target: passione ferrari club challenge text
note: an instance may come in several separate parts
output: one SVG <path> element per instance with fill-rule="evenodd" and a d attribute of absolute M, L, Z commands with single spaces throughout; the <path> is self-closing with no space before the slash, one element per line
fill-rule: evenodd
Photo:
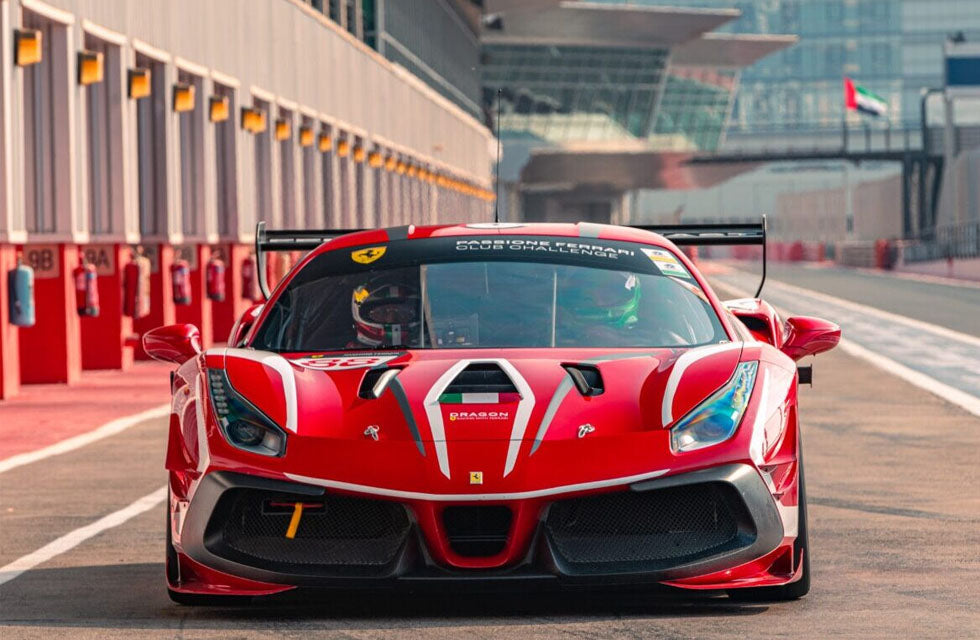
<path fill-rule="evenodd" d="M 546 240 L 500 239 L 477 239 L 472 240 L 456 240 L 456 251 L 491 251 L 506 250 L 520 252 L 541 252 L 602 257 L 616 260 L 620 255 L 633 256 L 634 252 L 630 250 L 583 243 Z"/>

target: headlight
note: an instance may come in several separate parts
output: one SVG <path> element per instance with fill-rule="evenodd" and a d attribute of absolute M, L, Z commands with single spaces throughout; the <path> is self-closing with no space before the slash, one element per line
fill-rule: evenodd
<path fill-rule="evenodd" d="M 270 456 L 281 456 L 285 453 L 286 435 L 273 421 L 247 400 L 234 391 L 224 370 L 208 370 L 209 386 L 212 405 L 222 433 L 227 441 L 235 447 L 254 453 Z"/>
<path fill-rule="evenodd" d="M 749 402 L 759 362 L 746 362 L 738 365 L 732 378 L 720 389 L 681 419 L 671 430 L 671 447 L 674 452 L 681 452 L 694 450 L 722 442 L 732 436 L 737 428 Z"/>

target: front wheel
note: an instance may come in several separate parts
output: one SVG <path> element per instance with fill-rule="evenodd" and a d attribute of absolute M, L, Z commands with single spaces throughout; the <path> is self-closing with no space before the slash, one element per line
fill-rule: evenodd
<path fill-rule="evenodd" d="M 799 562 L 802 555 L 802 573 L 798 580 L 789 584 L 772 587 L 760 587 L 729 590 L 729 597 L 734 600 L 745 601 L 785 601 L 798 599 L 807 594 L 810 588 L 810 555 L 808 545 L 807 509 L 806 498 L 804 469 L 801 449 L 799 460 L 799 497 L 798 534 L 794 543 L 794 561 Z"/>

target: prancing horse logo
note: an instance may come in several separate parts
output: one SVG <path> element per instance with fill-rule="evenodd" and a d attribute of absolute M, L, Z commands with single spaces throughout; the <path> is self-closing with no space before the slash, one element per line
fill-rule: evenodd
<path fill-rule="evenodd" d="M 371 247 L 354 251 L 351 254 L 352 261 L 362 264 L 369 264 L 381 258 L 385 253 L 387 247 L 383 246 Z"/>

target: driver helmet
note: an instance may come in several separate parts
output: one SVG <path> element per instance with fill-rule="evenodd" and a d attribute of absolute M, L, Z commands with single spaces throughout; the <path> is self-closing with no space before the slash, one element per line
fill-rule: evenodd
<path fill-rule="evenodd" d="M 576 270 L 575 277 L 567 279 L 562 288 L 561 304 L 567 312 L 579 321 L 605 325 L 616 328 L 630 328 L 639 321 L 638 313 L 641 296 L 640 280 L 634 273 L 592 268 L 580 270 Z"/>
<path fill-rule="evenodd" d="M 419 329 L 419 312 L 420 298 L 417 288 L 388 282 L 369 282 L 356 287 L 352 294 L 352 315 L 356 328 L 358 342 L 368 346 L 379 347 L 386 345 L 396 346 L 406 344 Z"/>

